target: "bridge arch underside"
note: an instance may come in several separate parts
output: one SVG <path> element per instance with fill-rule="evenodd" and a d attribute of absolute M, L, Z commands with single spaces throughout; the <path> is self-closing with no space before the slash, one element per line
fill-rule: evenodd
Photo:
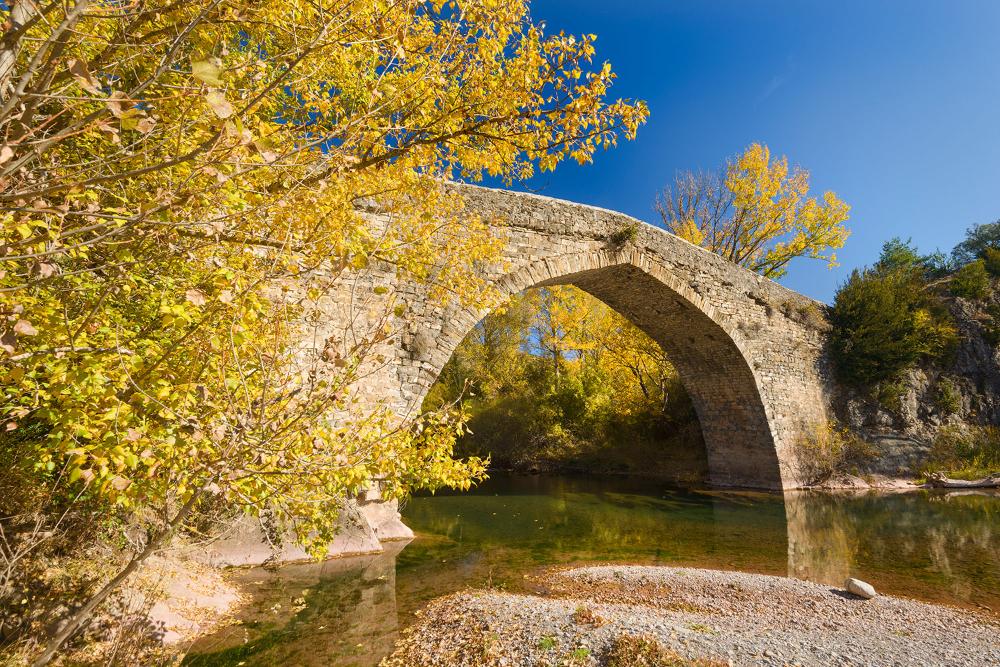
<path fill-rule="evenodd" d="M 676 369 L 695 407 L 704 437 L 709 469 L 709 480 L 712 485 L 780 489 L 783 485 L 771 426 L 753 373 L 743 354 L 728 333 L 708 315 L 665 283 L 631 264 L 617 265 L 585 271 L 546 281 L 538 285 L 571 284 L 591 294 L 627 318 L 661 346 Z"/>
<path fill-rule="evenodd" d="M 537 267 L 508 276 L 500 282 L 511 295 L 532 287 L 572 284 L 591 294 L 627 318 L 664 348 L 691 398 L 699 419 L 705 443 L 709 469 L 709 483 L 719 486 L 756 488 L 780 490 L 784 487 L 771 424 L 753 371 L 731 335 L 696 303 L 696 294 L 682 295 L 683 286 L 672 287 L 665 281 L 629 262 L 616 263 L 601 258 L 585 262 L 593 268 L 562 274 L 547 263 L 540 276 Z M 423 367 L 431 373 L 421 383 L 419 401 L 460 342 L 486 313 L 454 312 L 446 317 L 438 337 L 431 344 L 433 362 Z"/>

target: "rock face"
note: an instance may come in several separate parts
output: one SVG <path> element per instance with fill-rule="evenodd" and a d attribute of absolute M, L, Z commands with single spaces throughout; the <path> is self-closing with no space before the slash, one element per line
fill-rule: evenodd
<path fill-rule="evenodd" d="M 282 563 L 311 560 L 311 556 L 297 544 L 292 536 L 285 536 L 280 540 L 270 540 L 258 521 L 247 517 L 239 520 L 214 541 L 205 546 L 177 549 L 181 554 L 195 561 L 216 567 L 255 566 L 267 563 Z M 396 501 L 382 501 L 377 488 L 373 488 L 359 499 L 347 502 L 339 518 L 340 526 L 336 538 L 328 545 L 327 557 L 381 553 L 383 550 L 382 541 L 410 540 L 414 533 L 402 523 Z"/>
<path fill-rule="evenodd" d="M 823 346 L 827 324 L 818 303 L 650 225 L 615 212 L 527 194 L 461 186 L 467 209 L 497 223 L 493 227 L 504 242 L 503 262 L 481 268 L 484 278 L 506 296 L 537 286 L 574 284 L 623 314 L 664 347 L 678 371 L 698 413 L 706 447 L 710 481 L 715 485 L 783 489 L 802 484 L 795 449 L 802 437 L 826 422 L 829 391 Z M 397 333 L 380 351 L 381 363 L 373 365 L 357 395 L 362 404 L 386 403 L 401 417 L 413 415 L 457 346 L 487 312 L 474 310 L 454 301 L 444 307 L 432 298 L 425 285 L 398 280 L 391 267 L 369 267 L 320 299 L 316 307 L 322 312 L 317 329 L 309 332 L 308 341 L 344 340 L 345 322 L 362 323 L 365 313 L 384 313 L 390 296 L 406 306 L 405 313 L 390 322 Z M 316 349 L 304 341 L 302 354 L 320 354 Z M 370 212 L 374 226 L 382 219 L 376 210 Z"/>
<path fill-rule="evenodd" d="M 867 392 L 842 386 L 836 387 L 833 403 L 834 412 L 841 420 L 875 446 L 876 457 L 859 465 L 861 472 L 892 476 L 904 476 L 916 473 L 929 455 L 935 435 L 943 427 L 965 427 L 1000 423 L 1000 351 L 990 340 L 988 328 L 996 325 L 991 314 L 1000 311 L 1000 294 L 995 293 L 983 302 L 957 297 L 944 297 L 958 331 L 959 341 L 955 352 L 939 363 L 925 363 L 907 374 L 900 385 L 898 401 L 880 401 Z"/>
<path fill-rule="evenodd" d="M 848 592 L 865 599 L 871 599 L 877 596 L 877 594 L 874 588 L 871 584 L 855 578 L 849 578 L 845 583 L 845 587 Z"/>

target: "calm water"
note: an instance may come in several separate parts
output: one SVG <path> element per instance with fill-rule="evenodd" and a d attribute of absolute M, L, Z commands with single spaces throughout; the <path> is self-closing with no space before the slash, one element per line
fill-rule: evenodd
<path fill-rule="evenodd" d="M 1000 496 L 924 493 L 854 496 L 802 493 L 785 497 L 751 493 L 681 491 L 645 480 L 526 476 L 496 476 L 472 492 L 412 499 L 402 514 L 419 536 L 408 544 L 396 543 L 382 555 L 287 566 L 271 572 L 259 568 L 235 574 L 255 595 L 240 624 L 199 640 L 185 665 L 309 665 L 374 666 L 388 652 L 400 630 L 429 599 L 467 587 L 493 586 L 514 590 L 532 590 L 524 575 L 552 565 L 594 562 L 666 563 L 787 575 L 834 585 L 853 575 L 868 580 L 884 592 L 966 607 L 988 607 L 1000 613 Z"/>

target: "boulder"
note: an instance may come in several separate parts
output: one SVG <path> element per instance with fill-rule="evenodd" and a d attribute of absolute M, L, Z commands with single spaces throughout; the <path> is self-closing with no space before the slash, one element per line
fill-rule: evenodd
<path fill-rule="evenodd" d="M 877 593 L 871 584 L 855 578 L 848 578 L 845 584 L 847 591 L 855 595 L 866 599 L 870 599 L 876 597 Z"/>

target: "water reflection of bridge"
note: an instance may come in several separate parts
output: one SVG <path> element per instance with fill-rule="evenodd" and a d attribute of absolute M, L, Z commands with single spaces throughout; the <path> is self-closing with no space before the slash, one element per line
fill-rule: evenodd
<path fill-rule="evenodd" d="M 646 496 L 604 494 L 599 505 L 592 494 L 585 503 L 570 493 L 553 494 L 549 483 L 535 495 L 500 496 L 490 509 L 524 512 L 535 506 L 539 514 L 522 516 L 524 533 L 515 526 L 491 526 L 487 520 L 461 525 L 473 513 L 468 504 L 459 512 L 427 503 L 409 510 L 416 525 L 437 537 L 425 537 L 412 544 L 388 543 L 384 554 L 286 566 L 270 574 L 257 569 L 243 572 L 248 589 L 260 591 L 252 616 L 230 631 L 202 641 L 197 648 L 216 660 L 228 654 L 250 657 L 246 664 L 352 665 L 374 667 L 391 649 L 400 629 L 426 600 L 459 587 L 484 585 L 499 561 L 518 573 L 544 554 L 532 551 L 527 533 L 539 534 L 538 517 L 549 516 L 552 531 L 567 523 L 583 530 L 558 548 L 573 549 L 582 534 L 592 553 L 605 550 L 612 559 L 630 531 L 652 530 L 649 521 L 678 522 L 677 531 L 665 530 L 659 535 L 679 543 L 664 551 L 665 559 L 717 568 L 756 569 L 840 587 L 848 575 L 870 580 L 882 592 L 957 604 L 987 605 L 1000 612 L 1000 527 L 997 498 L 914 494 L 857 496 L 793 492 L 782 497 L 722 492 L 688 498 L 702 508 L 701 531 L 667 500 Z M 703 560 L 694 563 L 693 541 L 698 543 Z M 642 514 L 630 525 L 623 517 Z"/>

